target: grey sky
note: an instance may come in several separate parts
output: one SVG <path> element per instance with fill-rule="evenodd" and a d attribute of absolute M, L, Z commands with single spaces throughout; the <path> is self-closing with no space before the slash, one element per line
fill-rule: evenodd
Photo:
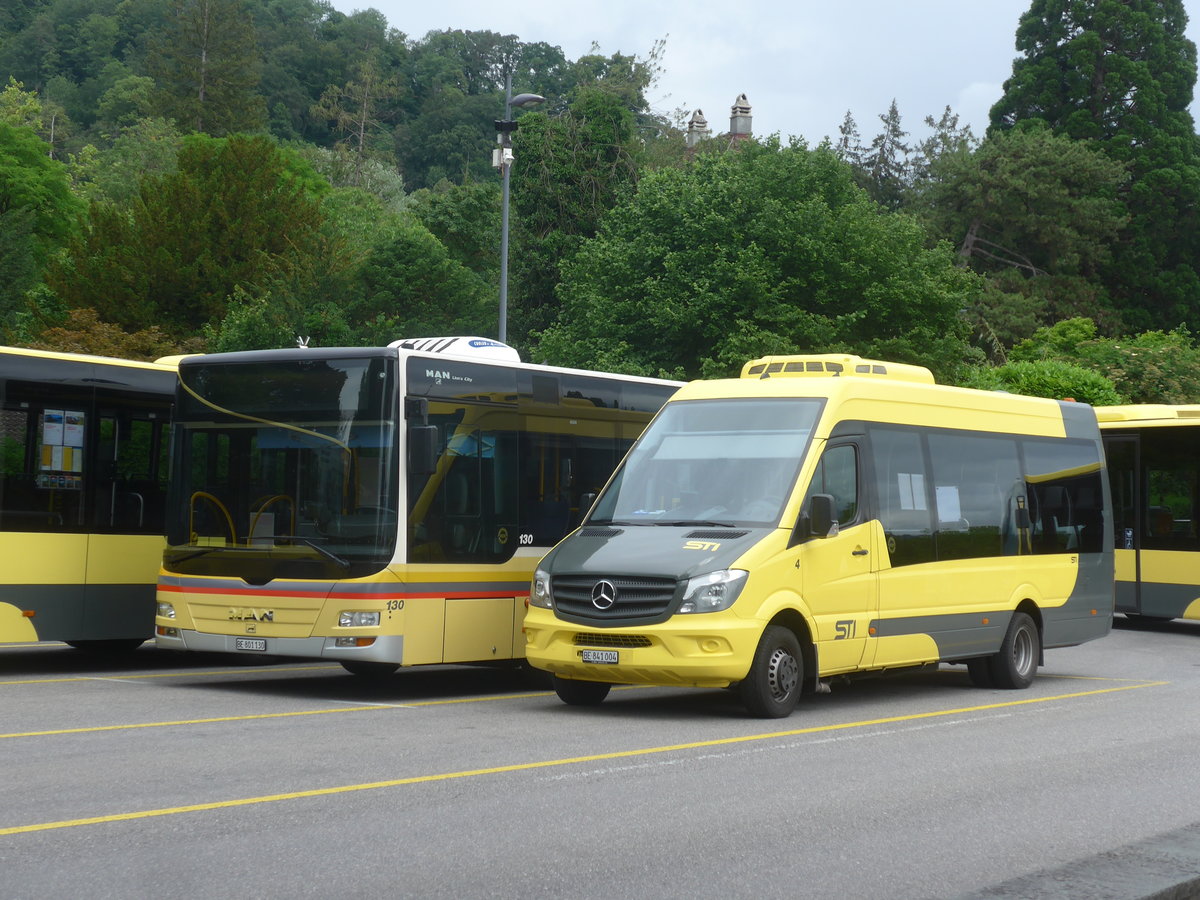
<path fill-rule="evenodd" d="M 1016 26 L 1031 0 L 745 0 L 726 4 L 702 0 L 522 0 L 509 4 L 476 0 L 438 0 L 415 3 L 403 0 L 332 0 L 334 7 L 345 12 L 372 7 L 384 13 L 390 25 L 415 40 L 436 29 L 489 30 L 559 46 L 572 60 L 587 52 L 594 41 L 604 55 L 619 52 L 645 57 L 658 39 L 666 38 L 662 78 L 648 96 L 656 112 L 702 109 L 715 133 L 727 130 L 730 106 L 744 92 L 753 107 L 754 134 L 798 135 L 814 143 L 834 135 L 849 109 L 866 141 L 879 131 L 879 118 L 895 98 L 904 128 L 916 137 L 925 135 L 924 117 L 938 117 L 948 104 L 979 136 L 1011 70 Z M 1200 41 L 1200 22 L 1192 20 L 1187 31 L 1193 41 Z M 1200 0 L 1187 0 L 1190 16 Z"/>

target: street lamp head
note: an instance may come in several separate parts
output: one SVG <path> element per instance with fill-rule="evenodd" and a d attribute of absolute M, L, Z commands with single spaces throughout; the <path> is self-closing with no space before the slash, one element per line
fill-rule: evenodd
<path fill-rule="evenodd" d="M 525 108 L 545 102 L 545 97 L 531 93 L 521 93 L 511 98 L 509 105 L 518 108 Z"/>

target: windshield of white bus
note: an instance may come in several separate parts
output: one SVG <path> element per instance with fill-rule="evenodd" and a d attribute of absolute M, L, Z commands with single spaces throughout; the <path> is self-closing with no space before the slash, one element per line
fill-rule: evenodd
<path fill-rule="evenodd" d="M 184 573 L 238 575 L 259 584 L 274 577 L 348 577 L 376 572 L 392 559 L 398 532 L 397 397 L 394 360 L 380 354 L 334 357 L 315 353 L 307 357 L 204 362 L 183 365 L 174 436 L 167 566 Z"/>
<path fill-rule="evenodd" d="M 795 480 L 823 403 L 814 399 L 738 399 L 679 401 L 667 405 L 633 449 L 611 484 L 600 498 L 589 520 L 592 524 L 655 525 L 776 526 Z"/>

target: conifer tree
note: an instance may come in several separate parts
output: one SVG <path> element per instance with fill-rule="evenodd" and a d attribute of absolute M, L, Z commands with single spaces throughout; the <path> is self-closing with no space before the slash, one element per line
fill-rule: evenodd
<path fill-rule="evenodd" d="M 909 134 L 901 129 L 901 118 L 894 98 L 887 113 L 879 116 L 885 129 L 873 139 L 871 145 L 863 156 L 862 164 L 867 176 L 867 189 L 875 201 L 889 210 L 898 209 L 902 202 L 904 190 L 909 181 L 909 147 L 903 140 Z"/>
<path fill-rule="evenodd" d="M 1189 108 L 1196 77 L 1196 46 L 1184 35 L 1187 21 L 1182 0 L 1034 0 L 1017 29 L 1016 44 L 1020 53 L 1002 96 L 990 113 L 992 129 L 1022 128 L 1033 119 L 1048 123 L 1055 133 L 1094 143 L 1114 160 L 1129 164 L 1130 179 L 1124 194 L 1131 221 L 1106 276 L 1131 330 L 1200 322 L 1200 216 L 1200 149 Z"/>

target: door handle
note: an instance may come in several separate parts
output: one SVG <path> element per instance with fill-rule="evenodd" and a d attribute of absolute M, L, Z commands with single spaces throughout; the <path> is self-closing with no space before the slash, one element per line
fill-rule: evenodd
<path fill-rule="evenodd" d="M 859 556 L 863 556 L 868 555 L 869 550 L 862 548 L 858 548 L 852 551 L 852 555 Z"/>

